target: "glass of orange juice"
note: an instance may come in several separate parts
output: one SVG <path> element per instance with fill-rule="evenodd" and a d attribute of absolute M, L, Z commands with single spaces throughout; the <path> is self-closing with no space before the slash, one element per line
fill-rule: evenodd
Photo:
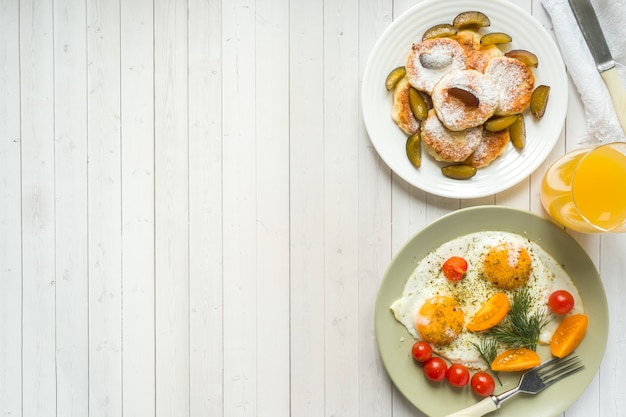
<path fill-rule="evenodd" d="M 541 200 L 544 208 L 557 222 L 575 231 L 586 233 L 617 232 L 626 232 L 626 142 L 614 142 L 595 147 L 575 150 L 564 155 L 549 168 L 543 179 L 541 191 Z"/>

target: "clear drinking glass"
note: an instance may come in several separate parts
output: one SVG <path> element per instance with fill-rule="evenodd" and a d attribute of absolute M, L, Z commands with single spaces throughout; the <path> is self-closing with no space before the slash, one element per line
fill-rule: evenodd
<path fill-rule="evenodd" d="M 543 179 L 541 191 L 541 200 L 545 209 L 554 220 L 568 228 L 582 233 L 626 232 L 626 142 L 614 142 L 595 147 L 575 150 L 564 155 L 549 168 Z"/>

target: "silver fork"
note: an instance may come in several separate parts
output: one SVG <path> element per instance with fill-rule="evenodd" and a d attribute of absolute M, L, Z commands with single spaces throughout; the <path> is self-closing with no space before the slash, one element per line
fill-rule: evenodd
<path fill-rule="evenodd" d="M 489 396 L 478 403 L 457 412 L 448 415 L 447 417 L 479 417 L 496 410 L 501 407 L 502 403 L 520 392 L 531 394 L 536 394 L 556 382 L 585 368 L 577 355 L 572 357 L 557 358 L 540 365 L 523 373 L 520 379 L 518 386 L 501 394 Z"/>

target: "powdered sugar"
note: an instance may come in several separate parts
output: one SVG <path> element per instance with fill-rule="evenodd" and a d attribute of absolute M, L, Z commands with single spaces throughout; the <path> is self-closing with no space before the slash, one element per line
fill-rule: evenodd
<path fill-rule="evenodd" d="M 420 62 L 423 68 L 430 69 L 442 69 L 452 64 L 454 58 L 448 53 L 443 53 L 440 51 L 435 51 L 431 53 L 424 53 L 419 56 Z"/>

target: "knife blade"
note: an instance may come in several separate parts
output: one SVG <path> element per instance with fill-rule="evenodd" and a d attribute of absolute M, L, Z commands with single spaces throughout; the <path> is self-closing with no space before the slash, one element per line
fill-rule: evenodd
<path fill-rule="evenodd" d="M 589 0 L 568 0 L 570 6 L 593 58 L 595 62 L 596 66 L 608 89 L 620 123 L 624 132 L 626 133 L 626 91 L 620 79 L 613 59 L 595 12 Z"/>

